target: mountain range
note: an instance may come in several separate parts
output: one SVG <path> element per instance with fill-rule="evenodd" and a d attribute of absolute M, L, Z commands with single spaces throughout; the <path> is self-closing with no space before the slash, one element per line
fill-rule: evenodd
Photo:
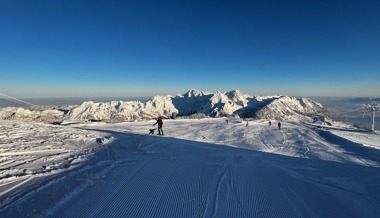
<path fill-rule="evenodd" d="M 136 101 L 121 101 L 99 102 L 88 101 L 84 102 L 80 105 L 45 107 L 39 106 L 26 109 L 26 108 L 9 107 L 0 109 L 0 119 L 30 121 L 37 121 L 47 123 L 59 123 L 65 120 L 88 120 L 93 121 L 116 122 L 144 120 L 149 120 L 161 116 L 167 118 L 186 118 L 215 117 L 228 117 L 232 116 L 236 117 L 247 118 L 281 120 L 307 120 L 324 119 L 328 117 L 327 112 L 321 104 L 312 100 L 305 98 L 296 98 L 288 96 L 253 96 L 244 94 L 237 90 L 226 92 L 219 92 L 213 93 L 195 90 L 189 90 L 188 92 L 174 96 L 169 95 L 163 96 L 156 96 L 146 102 Z"/>

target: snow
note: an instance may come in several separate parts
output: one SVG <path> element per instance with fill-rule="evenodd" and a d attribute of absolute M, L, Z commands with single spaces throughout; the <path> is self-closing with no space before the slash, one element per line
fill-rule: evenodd
<path fill-rule="evenodd" d="M 243 93 L 237 90 L 226 92 L 220 92 L 212 93 L 194 90 L 189 90 L 187 93 L 175 96 L 156 96 L 146 102 L 134 101 L 127 101 L 95 102 L 89 101 L 77 106 L 51 107 L 53 108 L 34 106 L 30 109 L 16 108 L 0 108 L 0 119 L 9 120 L 34 121 L 48 123 L 56 123 L 65 122 L 65 120 L 91 120 L 109 122 L 117 122 L 143 120 L 149 120 L 159 116 L 170 117 L 177 116 L 190 116 L 194 114 L 200 114 L 211 117 L 238 116 L 248 118 L 273 119 L 278 119 L 289 120 L 291 116 L 295 120 L 310 120 L 311 115 L 317 115 L 323 117 L 327 117 L 321 104 L 307 99 L 298 99 L 287 96 L 269 96 L 265 97 L 261 96 L 254 97 Z"/>
<path fill-rule="evenodd" d="M 321 126 L 295 121 L 281 121 L 281 130 L 277 126 L 278 120 L 272 120 L 271 127 L 265 119 L 245 121 L 235 118 L 211 118 L 196 120 L 184 119 L 164 120 L 164 136 L 147 135 L 155 120 L 117 123 L 66 122 L 64 126 L 0 120 L 0 217 L 380 217 L 380 134 L 342 127 Z M 194 91 L 192 95 L 205 95 Z"/>

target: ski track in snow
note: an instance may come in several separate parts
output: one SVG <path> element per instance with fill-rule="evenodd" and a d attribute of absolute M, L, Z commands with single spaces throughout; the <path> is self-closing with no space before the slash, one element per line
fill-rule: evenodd
<path fill-rule="evenodd" d="M 318 129 L 312 125 L 293 122 L 284 122 L 280 131 L 276 126 L 269 127 L 265 121 L 250 121 L 247 127 L 245 122 L 231 122 L 227 125 L 224 119 L 205 119 L 201 120 L 166 120 L 164 126 L 165 137 L 147 135 L 153 121 L 111 124 L 72 125 L 73 128 L 11 122 L 1 122 L 0 148 L 2 152 L 0 156 L 1 177 L 0 184 L 0 217 L 380 217 L 380 210 L 377 206 L 380 201 L 380 151 L 359 145 L 360 140 L 377 147 L 379 136 L 355 132 L 357 138 L 341 129 Z M 357 141 L 348 143 L 342 137 L 349 135 Z"/>

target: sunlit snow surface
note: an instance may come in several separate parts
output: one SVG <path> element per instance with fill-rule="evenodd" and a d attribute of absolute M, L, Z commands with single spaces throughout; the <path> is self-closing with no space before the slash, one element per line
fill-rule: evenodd
<path fill-rule="evenodd" d="M 148 135 L 154 121 L 132 122 L 112 124 L 98 123 L 79 123 L 61 126 L 5 121 L 0 121 L 0 217 L 380 217 L 380 134 L 345 128 L 322 127 L 298 122 L 282 122 L 280 130 L 275 120 L 270 127 L 266 120 L 244 121 L 230 118 L 228 125 L 225 118 L 196 120 L 164 120 L 164 136 Z"/>

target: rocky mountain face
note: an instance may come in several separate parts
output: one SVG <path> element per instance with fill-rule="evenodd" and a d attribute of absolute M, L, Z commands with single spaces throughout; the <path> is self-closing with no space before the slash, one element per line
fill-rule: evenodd
<path fill-rule="evenodd" d="M 156 96 L 147 102 L 133 101 L 124 102 L 122 101 L 113 101 L 104 103 L 84 102 L 81 105 L 68 107 L 60 106 L 53 108 L 36 108 L 32 109 L 14 108 L 6 108 L 0 109 L 0 119 L 5 119 L 29 121 L 36 121 L 48 123 L 59 122 L 66 120 L 86 120 L 111 122 L 132 121 L 146 119 L 152 119 L 159 116 L 171 118 L 176 117 L 184 117 L 199 114 L 210 117 L 233 116 L 238 116 L 244 118 L 271 119 L 281 120 L 294 119 L 309 119 L 318 115 L 325 117 L 323 105 L 305 98 L 299 99 L 287 96 L 252 96 L 244 94 L 237 90 L 226 92 L 221 92 L 211 93 L 194 90 L 190 90 L 186 93 L 175 96 Z"/>

